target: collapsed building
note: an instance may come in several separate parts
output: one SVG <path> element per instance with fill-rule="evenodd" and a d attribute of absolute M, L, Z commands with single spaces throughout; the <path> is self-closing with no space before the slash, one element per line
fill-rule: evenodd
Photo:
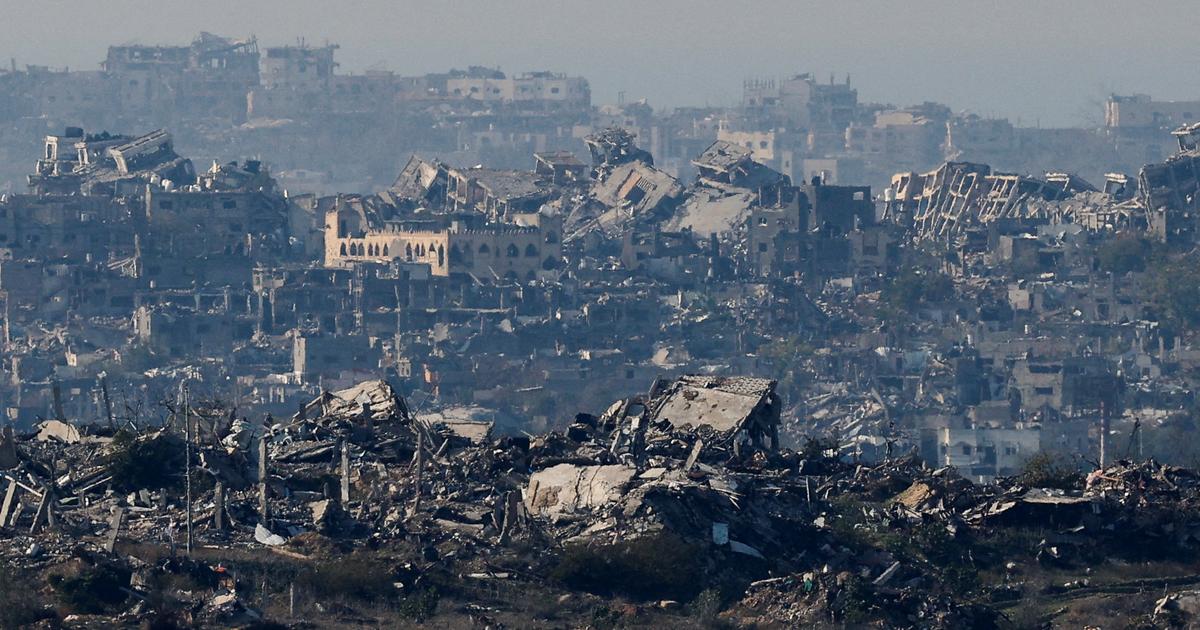
<path fill-rule="evenodd" d="M 115 136 L 105 133 L 88 135 L 78 128 L 69 128 L 60 136 L 47 136 L 45 142 L 45 157 L 38 161 L 35 174 L 29 176 L 28 181 L 32 194 L 66 194 L 77 193 L 113 196 L 135 194 L 148 184 L 167 188 L 190 183 L 195 180 L 195 172 L 190 160 L 178 156 L 174 150 L 173 138 L 169 133 L 161 129 L 139 137 Z"/>
<path fill-rule="evenodd" d="M 1004 220 L 1076 223 L 1092 231 L 1143 230 L 1161 242 L 1186 243 L 1194 240 L 1194 198 L 1197 190 L 1195 170 L 1196 136 L 1195 125 L 1181 127 L 1173 132 L 1179 144 L 1179 152 L 1164 162 L 1144 165 L 1135 181 L 1121 173 L 1107 173 L 1102 192 L 1074 174 L 1050 171 L 1042 178 L 992 172 L 988 165 L 963 162 L 947 162 L 937 169 L 923 174 L 901 173 L 894 175 L 885 200 L 885 213 L 892 222 L 905 226 L 917 240 L 934 239 L 951 240 Z"/>
<path fill-rule="evenodd" d="M 377 110 L 396 125 L 371 136 L 392 156 L 408 153 L 388 138 L 410 123 L 437 137 L 423 157 L 372 162 L 376 193 L 299 193 L 276 160 L 218 160 L 199 170 L 174 147 L 197 147 L 194 130 L 128 135 L 70 129 L 44 139 L 27 193 L 0 198 L 0 311 L 3 315 L 0 413 L 15 431 L 0 447 L 0 462 L 18 482 L 0 525 L 14 543 L 2 552 L 26 568 L 63 559 L 59 537 L 117 534 L 113 547 L 171 529 L 157 541 L 178 546 L 187 519 L 204 543 L 315 563 L 325 545 L 400 547 L 411 565 L 375 580 L 407 598 L 444 569 L 464 583 L 546 585 L 542 566 L 515 555 L 523 543 L 549 558 L 578 544 L 603 548 L 678 535 L 722 571 L 751 567 L 737 604 L 787 624 L 846 618 L 851 594 L 869 590 L 870 610 L 915 624 L 936 614 L 969 626 L 974 612 L 942 599 L 944 582 L 915 551 L 879 543 L 866 553 L 845 532 L 961 532 L 975 543 L 1014 523 L 1080 527 L 1098 549 L 1125 535 L 1192 542 L 1140 521 L 1108 500 L 1153 479 L 1190 493 L 1189 475 L 1144 461 L 1186 462 L 1199 359 L 1186 300 L 1171 302 L 1171 288 L 1188 286 L 1195 128 L 1178 129 L 1179 155 L 1164 162 L 1108 172 L 1101 191 L 1056 162 L 1036 177 L 999 172 L 973 156 L 1000 122 L 956 118 L 932 104 L 855 121 L 853 91 L 797 77 L 783 92 L 759 84 L 741 118 L 710 107 L 665 114 L 638 102 L 576 116 L 581 87 L 551 75 L 521 79 L 481 67 L 408 82 L 389 75 L 338 75 L 332 47 L 268 48 L 249 119 L 220 148 L 258 156 L 257 143 L 303 143 L 341 131 L 321 152 L 330 169 L 357 170 L 373 149 L 350 131 Z M 199 520 L 181 515 L 179 492 L 112 474 L 111 453 L 147 452 L 179 471 L 180 431 L 193 419 Z M 1006 478 L 1026 473 L 1042 452 L 1113 477 L 1058 492 Z M 839 134 L 856 152 L 903 151 L 909 161 L 880 200 L 836 146 Z M 215 606 L 184 598 L 203 615 L 256 609 L 244 580 Z M 95 562 L 142 572 L 127 588 L 145 596 L 158 571 L 106 549 Z M 755 127 L 755 114 L 816 121 L 812 130 Z M 934 130 L 952 131 L 955 160 L 930 171 L 922 162 L 943 160 Z M 176 392 L 184 379 L 209 399 L 183 406 Z M 1057 542 L 1038 552 L 1040 563 L 1072 558 Z M 162 52 L 162 68 L 188 64 L 183 53 Z M 505 90 L 540 86 L 550 95 L 520 97 Z"/>
<path fill-rule="evenodd" d="M 566 205 L 564 225 L 566 242 L 575 242 L 582 238 L 595 236 L 613 241 L 638 226 L 660 222 L 670 215 L 684 198 L 684 186 L 671 175 L 654 167 L 653 156 L 636 146 L 634 135 L 621 128 L 609 128 L 584 138 L 592 158 L 591 180 L 571 179 L 584 187 L 578 201 Z"/>
<path fill-rule="evenodd" d="M 1060 201 L 1076 193 L 1094 190 L 1087 184 L 1069 176 L 1045 180 L 1012 174 L 993 173 L 989 165 L 947 162 L 936 170 L 924 174 L 908 173 L 894 175 L 885 210 L 890 218 L 909 227 L 917 238 L 951 240 L 971 229 L 982 227 L 1002 219 L 1050 218 L 1040 214 L 1033 201 Z"/>
<path fill-rule="evenodd" d="M 606 172 L 613 167 L 633 162 L 641 162 L 653 167 L 653 158 L 650 153 L 636 146 L 635 141 L 635 136 L 625 129 L 617 127 L 610 127 L 589 136 L 584 139 L 590 153 L 593 165 L 592 174 L 597 179 L 603 179 Z"/>
<path fill-rule="evenodd" d="M 1200 191 L 1200 150 L 1196 141 L 1200 134 L 1200 122 L 1177 129 L 1173 133 L 1179 144 L 1179 152 L 1163 163 L 1147 165 L 1141 169 L 1138 178 L 1138 187 L 1151 231 L 1159 240 L 1176 243 L 1189 243 L 1195 241 L 1196 227 L 1197 196 Z"/>
<path fill-rule="evenodd" d="M 283 577 L 293 570 L 331 572 L 342 557 L 375 580 L 380 560 L 393 563 L 398 580 L 370 598 L 346 590 L 342 595 L 358 619 L 388 619 L 378 603 L 434 600 L 407 613 L 419 621 L 446 623 L 486 601 L 488 618 L 539 615 L 518 595 L 530 591 L 560 593 L 557 614 L 573 618 L 628 597 L 641 619 L 664 624 L 686 622 L 694 613 L 663 597 L 693 596 L 714 580 L 730 580 L 728 614 L 792 626 L 869 619 L 894 627 L 920 620 L 923 627 L 998 627 L 1005 609 L 1089 593 L 1089 585 L 1174 587 L 1185 583 L 1160 575 L 1127 582 L 1090 572 L 1091 578 L 1039 589 L 1036 577 L 1115 563 L 1098 554 L 1192 553 L 1200 542 L 1193 506 L 1200 488 L 1193 470 L 1120 461 L 1083 477 L 1016 477 L 985 485 L 972 484 L 949 467 L 934 469 L 900 456 L 872 465 L 846 463 L 815 441 L 799 453 L 773 445 L 781 403 L 772 379 L 694 376 L 655 381 L 647 392 L 616 401 L 599 416 L 581 412 L 564 432 L 494 437 L 489 423 L 418 413 L 385 381 L 365 381 L 339 391 L 323 391 L 286 419 L 246 418 L 219 404 L 191 401 L 183 388 L 165 427 L 119 430 L 50 419 L 30 434 L 6 431 L 0 439 L 0 476 L 4 483 L 0 551 L 10 570 L 34 580 L 68 566 L 85 576 L 103 576 L 115 593 L 49 576 L 47 589 L 73 617 L 99 622 L 162 620 L 179 604 L 194 623 L 231 624 L 302 615 L 311 620 L 346 619 L 320 593 L 341 593 L 333 583 L 322 592 L 257 582 L 253 567 L 270 562 Z M 1020 550 L 997 540 L 1032 525 L 1063 532 Z M 1185 592 L 1139 604 L 1146 620 L 1185 609 Z M 679 566 L 655 572 L 637 564 L 640 543 Z M 33 619 L 57 618 L 32 596 L 12 610 Z M 981 582 L 969 592 L 944 573 L 949 567 Z M 475 584 L 508 589 L 503 601 L 490 600 Z M 193 588 L 163 592 L 161 582 L 194 579 Z M 616 583 L 588 558 L 621 566 Z M 985 602 L 965 599 L 976 588 L 992 594 Z"/>

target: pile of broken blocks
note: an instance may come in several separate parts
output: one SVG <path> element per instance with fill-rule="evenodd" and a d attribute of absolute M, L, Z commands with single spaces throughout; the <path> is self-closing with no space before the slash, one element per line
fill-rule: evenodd
<path fill-rule="evenodd" d="M 147 613 L 150 573 L 201 572 L 210 594 L 192 603 L 193 619 L 245 619 L 262 613 L 237 597 L 236 580 L 222 588 L 223 569 L 187 559 L 191 548 L 259 550 L 307 561 L 323 547 L 349 550 L 415 544 L 422 562 L 405 569 L 397 587 L 409 588 L 432 566 L 477 579 L 547 581 L 543 566 L 506 564 L 507 551 L 521 546 L 551 556 L 573 547 L 601 549 L 666 533 L 705 551 L 706 571 L 734 571 L 744 587 L 737 614 L 774 622 L 844 621 L 862 613 L 920 627 L 985 627 L 995 611 L 946 596 L 933 566 L 908 552 L 871 542 L 873 536 L 930 536 L 953 548 L 1015 524 L 1057 530 L 1028 561 L 1070 565 L 1072 549 L 1113 546 L 1132 535 L 1169 536 L 1173 545 L 1197 545 L 1200 523 L 1159 520 L 1150 506 L 1166 510 L 1200 502 L 1199 478 L 1185 469 L 1122 462 L 1088 476 L 1085 486 L 1069 490 L 1026 487 L 1015 478 L 978 486 L 948 469 L 930 469 L 910 455 L 867 467 L 838 458 L 836 448 L 795 451 L 778 448 L 780 402 L 769 379 L 685 375 L 673 381 L 656 380 L 646 393 L 617 401 L 599 415 L 579 413 L 564 431 L 532 436 L 494 436 L 488 423 L 421 423 L 391 386 L 379 380 L 320 395 L 287 420 L 254 422 L 223 410 L 179 408 L 166 426 L 151 429 L 78 427 L 55 419 L 22 436 L 7 429 L 0 440 L 0 473 L 4 482 L 0 554 L 13 569 L 34 571 L 69 562 L 118 575 L 127 620 Z M 131 544 L 160 546 L 172 550 L 167 564 L 149 564 L 121 551 Z"/>

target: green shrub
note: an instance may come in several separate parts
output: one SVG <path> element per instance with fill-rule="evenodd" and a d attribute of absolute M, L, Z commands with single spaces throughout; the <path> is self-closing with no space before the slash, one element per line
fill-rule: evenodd
<path fill-rule="evenodd" d="M 112 477 L 113 487 L 126 492 L 142 489 L 175 489 L 183 486 L 185 446 L 182 440 L 165 432 L 139 439 L 129 432 L 122 429 L 114 436 L 106 462 L 107 471 Z"/>
<path fill-rule="evenodd" d="M 436 589 L 430 588 L 403 597 L 396 608 L 396 613 L 401 617 L 419 622 L 423 622 L 433 616 L 440 600 L 440 595 Z"/>
<path fill-rule="evenodd" d="M 1188 255 L 1164 262 L 1148 269 L 1148 280 L 1146 284 L 1148 289 L 1150 309 L 1166 333 L 1171 335 L 1175 335 L 1200 328 L 1200 259 L 1193 255 Z"/>
<path fill-rule="evenodd" d="M 703 583 L 700 549 L 669 533 L 610 544 L 597 546 L 576 545 L 568 547 L 559 557 L 556 565 L 551 572 L 551 577 L 571 588 L 605 596 L 617 594 L 640 600 L 661 599 L 688 601 L 697 595 Z"/>
<path fill-rule="evenodd" d="M 719 589 L 713 588 L 707 588 L 699 593 L 689 606 L 690 613 L 699 627 L 716 630 L 734 626 L 718 616 L 724 606 L 724 599 Z"/>
<path fill-rule="evenodd" d="M 40 597 L 36 591 L 29 585 L 28 581 L 17 578 L 9 567 L 0 564 L 0 628 L 15 628 L 27 626 L 47 617 L 48 613 L 44 608 Z"/>
<path fill-rule="evenodd" d="M 882 290 L 881 296 L 886 304 L 893 309 L 903 311 L 912 309 L 922 303 L 938 303 L 953 299 L 955 295 L 955 287 L 952 279 L 939 272 L 926 270 L 906 269 L 897 274 Z"/>
<path fill-rule="evenodd" d="M 1029 458 L 1024 464 L 1017 480 L 1025 486 L 1041 488 L 1053 488 L 1065 490 L 1078 489 L 1082 484 L 1083 476 L 1076 465 L 1063 455 L 1045 451 L 1040 451 Z"/>
<path fill-rule="evenodd" d="M 813 461 L 818 461 L 826 459 L 836 459 L 840 450 L 840 441 L 835 437 L 821 437 L 805 436 L 804 441 L 799 453 L 802 459 Z"/>
<path fill-rule="evenodd" d="M 870 584 L 860 576 L 852 576 L 844 583 L 839 598 L 843 620 L 853 625 L 865 625 L 865 622 L 878 616 L 878 606 L 879 600 Z"/>
<path fill-rule="evenodd" d="M 1130 272 L 1141 272 L 1147 268 L 1147 261 L 1155 253 L 1154 244 L 1144 237 L 1130 234 L 1122 234 L 1115 238 L 1105 242 L 1097 247 L 1096 254 L 1098 264 L 1101 269 L 1120 275 Z"/>
<path fill-rule="evenodd" d="M 60 606 L 72 613 L 97 614 L 110 610 L 126 600 L 127 594 L 121 587 L 129 584 L 130 575 L 129 571 L 107 566 L 95 566 L 83 570 L 72 576 L 52 575 L 49 580 Z"/>
<path fill-rule="evenodd" d="M 352 555 L 316 565 L 312 570 L 301 572 L 298 577 L 298 583 L 320 598 L 334 598 L 339 597 L 364 601 L 372 601 L 384 598 L 395 592 L 392 573 L 379 561 L 357 555 Z"/>

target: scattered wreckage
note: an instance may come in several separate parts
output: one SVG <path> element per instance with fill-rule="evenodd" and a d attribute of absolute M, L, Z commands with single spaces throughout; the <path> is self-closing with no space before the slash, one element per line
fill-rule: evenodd
<path fill-rule="evenodd" d="M 580 413 L 565 431 L 533 436 L 492 436 L 486 423 L 421 421 L 385 381 L 369 381 L 316 397 L 288 420 L 253 422 L 212 406 L 191 408 L 182 398 L 165 428 L 139 430 L 81 427 L 53 419 L 28 436 L 3 433 L 0 455 L 4 489 L 0 528 L 8 542 L 0 552 L 15 571 L 43 569 L 73 558 L 119 579 L 125 620 L 151 619 L 151 573 L 195 570 L 211 577 L 208 599 L 195 601 L 193 620 L 226 623 L 263 617 L 264 612 L 242 597 L 231 570 L 186 559 L 194 549 L 246 549 L 306 563 L 312 561 L 319 540 L 341 541 L 351 547 L 397 545 L 419 538 L 429 569 L 440 564 L 474 580 L 545 580 L 502 569 L 496 555 L 518 543 L 561 555 L 582 548 L 601 550 L 668 535 L 713 558 L 743 584 L 744 594 L 731 603 L 734 613 L 769 623 L 805 624 L 875 618 L 897 627 L 998 627 L 1003 618 L 996 605 L 948 593 L 932 557 L 941 548 L 966 550 L 1004 528 L 1041 528 L 1048 533 L 1034 556 L 1015 561 L 1066 567 L 1120 549 L 1131 537 L 1148 537 L 1164 547 L 1186 550 L 1200 547 L 1200 519 L 1181 521 L 1186 515 L 1200 515 L 1200 476 L 1189 469 L 1118 461 L 1064 491 L 1028 486 L 1018 477 L 978 486 L 947 468 L 931 469 L 908 456 L 870 466 L 850 463 L 829 446 L 811 441 L 800 453 L 778 448 L 780 402 L 771 379 L 685 375 L 672 382 L 658 378 L 646 393 L 617 401 L 599 416 Z M 167 546 L 175 563 L 156 568 L 128 553 L 131 544 Z M 914 545 L 881 545 L 889 532 L 909 532 Z M 1158 608 L 1182 607 L 1176 597 Z"/>
<path fill-rule="evenodd" d="M 1052 224 L 1075 223 L 1094 231 L 1112 232 L 1133 227 L 1145 230 L 1159 240 L 1174 243 L 1190 243 L 1195 235 L 1193 214 L 1196 196 L 1200 191 L 1200 151 L 1195 140 L 1200 134 L 1195 123 L 1172 131 L 1179 144 L 1179 151 L 1163 162 L 1144 165 L 1137 176 L 1136 195 L 1129 175 L 1109 173 L 1102 191 L 1075 175 L 1053 171 L 1041 177 L 996 172 L 987 164 L 950 161 L 927 173 L 896 173 L 885 195 L 884 212 L 888 220 L 905 227 L 915 241 L 956 242 L 972 229 L 977 230 L 1005 220 L 1040 220 Z"/>

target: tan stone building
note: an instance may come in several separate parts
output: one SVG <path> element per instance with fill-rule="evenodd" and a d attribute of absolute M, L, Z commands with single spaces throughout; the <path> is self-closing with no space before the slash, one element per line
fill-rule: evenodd
<path fill-rule="evenodd" d="M 1194 122 L 1200 118 L 1200 101 L 1158 101 L 1145 94 L 1136 94 L 1131 96 L 1112 95 L 1105 103 L 1105 126 L 1111 128 L 1147 127 L 1158 128 L 1174 127 Z"/>
<path fill-rule="evenodd" d="M 466 272 L 482 279 L 533 279 L 539 272 L 557 269 L 561 264 L 561 222 L 559 218 L 536 213 L 514 215 L 512 223 L 468 225 L 462 220 L 386 221 L 379 225 L 371 225 L 364 213 L 343 205 L 326 213 L 325 264 L 329 267 L 345 267 L 357 262 L 385 262 L 394 260 L 428 264 L 434 277 Z"/>

